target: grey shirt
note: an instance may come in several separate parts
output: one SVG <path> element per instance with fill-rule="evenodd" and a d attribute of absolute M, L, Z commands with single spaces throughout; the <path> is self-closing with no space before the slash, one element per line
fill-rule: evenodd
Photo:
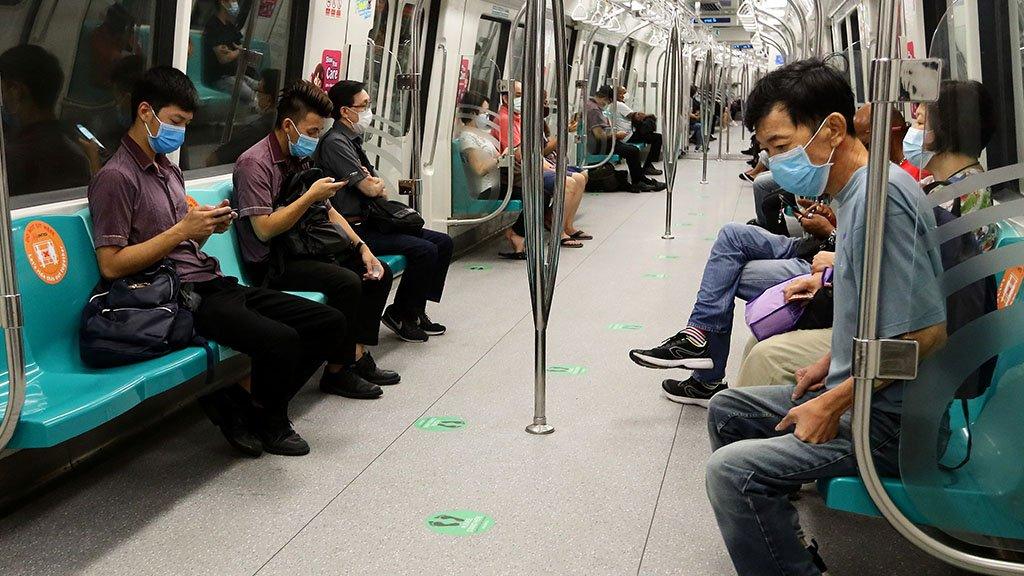
<path fill-rule="evenodd" d="M 934 214 L 917 182 L 899 166 L 890 164 L 888 195 L 878 308 L 878 337 L 891 338 L 945 322 L 945 301 L 938 283 L 943 269 L 940 253 L 933 234 L 936 227 Z M 834 320 L 832 340 L 832 359 L 826 386 L 831 389 L 851 376 L 853 340 L 856 336 L 864 259 L 864 242 L 866 218 L 867 170 L 865 166 L 855 172 L 849 182 L 836 196 L 833 205 L 838 217 L 834 282 Z M 902 409 L 903 382 L 896 382 L 875 394 L 873 407 L 888 412 L 899 413 Z"/>
<path fill-rule="evenodd" d="M 317 148 L 312 157 L 315 165 L 323 170 L 325 175 L 340 180 L 348 179 L 348 185 L 331 199 L 331 203 L 340 214 L 348 218 L 361 216 L 363 212 L 363 203 L 366 198 L 356 185 L 367 177 L 362 168 L 367 170 L 372 177 L 377 175 L 362 147 L 362 137 L 344 125 L 339 121 L 335 121 L 333 127 L 321 138 Z"/>

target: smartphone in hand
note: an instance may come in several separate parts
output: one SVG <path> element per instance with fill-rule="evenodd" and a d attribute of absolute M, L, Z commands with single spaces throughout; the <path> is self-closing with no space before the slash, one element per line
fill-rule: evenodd
<path fill-rule="evenodd" d="M 77 124 L 76 127 L 80 133 L 85 139 L 94 143 L 101 149 L 105 150 L 105 146 L 84 126 L 81 124 Z"/>

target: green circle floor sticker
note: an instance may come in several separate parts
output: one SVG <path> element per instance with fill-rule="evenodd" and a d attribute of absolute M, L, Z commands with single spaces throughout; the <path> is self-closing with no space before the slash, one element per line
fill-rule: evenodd
<path fill-rule="evenodd" d="M 485 264 L 476 263 L 466 264 L 465 268 L 472 271 L 484 271 L 492 269 L 491 265 Z"/>
<path fill-rule="evenodd" d="M 490 530 L 494 525 L 494 519 L 485 514 L 469 510 L 452 510 L 435 513 L 426 519 L 426 524 L 431 531 L 440 534 L 456 536 L 466 536 L 482 534 Z"/>
<path fill-rule="evenodd" d="M 547 373 L 577 376 L 586 373 L 586 369 L 584 366 L 572 365 L 552 365 L 547 367 Z"/>
<path fill-rule="evenodd" d="M 419 429 L 431 431 L 449 431 L 462 429 L 466 427 L 467 423 L 465 419 L 459 417 L 449 416 L 441 416 L 439 417 L 422 417 L 417 420 L 414 425 Z"/>

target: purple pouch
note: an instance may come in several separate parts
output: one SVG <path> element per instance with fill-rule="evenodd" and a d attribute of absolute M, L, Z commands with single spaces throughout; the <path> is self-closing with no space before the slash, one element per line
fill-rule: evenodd
<path fill-rule="evenodd" d="M 745 320 L 754 336 L 759 342 L 775 335 L 792 331 L 803 314 L 806 302 L 786 302 L 784 290 L 787 285 L 798 278 L 809 277 L 810 274 L 789 279 L 765 290 L 761 295 L 746 304 L 745 313 Z"/>

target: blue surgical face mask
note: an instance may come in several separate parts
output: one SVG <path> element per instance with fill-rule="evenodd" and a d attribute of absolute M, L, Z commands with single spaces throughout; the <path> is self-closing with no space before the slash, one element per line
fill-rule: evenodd
<path fill-rule="evenodd" d="M 292 125 L 298 135 L 297 141 L 292 142 L 289 136 L 288 138 L 290 154 L 298 158 L 307 158 L 313 154 L 318 144 L 318 140 L 300 132 Z"/>
<path fill-rule="evenodd" d="M 833 148 L 828 161 L 820 166 L 812 164 L 806 152 L 806 148 L 820 132 L 825 123 L 824 121 L 806 145 L 798 146 L 782 154 L 774 156 L 770 161 L 771 173 L 777 184 L 787 191 L 802 197 L 815 198 L 821 195 L 825 189 L 832 164 L 831 162 L 835 149 Z"/>
<path fill-rule="evenodd" d="M 913 165 L 920 169 L 924 169 L 936 153 L 924 149 L 925 131 L 918 128 L 910 127 L 903 141 L 903 151 L 906 158 Z"/>
<path fill-rule="evenodd" d="M 170 124 L 164 123 L 154 114 L 154 118 L 158 120 L 159 126 L 156 135 L 153 135 L 148 124 L 144 122 L 148 136 L 148 140 L 153 150 L 159 154 L 168 154 L 180 148 L 184 142 L 186 130 L 185 127 L 181 127 Z"/>
<path fill-rule="evenodd" d="M 237 0 L 230 3 L 227 9 L 228 14 L 233 18 L 237 18 L 240 12 L 240 8 Z"/>

